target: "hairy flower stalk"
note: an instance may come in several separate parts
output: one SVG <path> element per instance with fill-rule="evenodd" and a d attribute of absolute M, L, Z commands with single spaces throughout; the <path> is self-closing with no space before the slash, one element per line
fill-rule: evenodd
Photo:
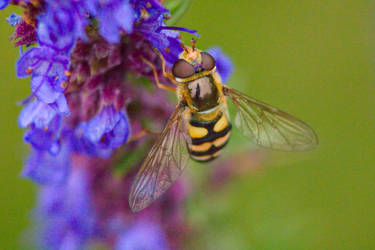
<path fill-rule="evenodd" d="M 135 214 L 130 212 L 128 201 L 130 183 L 156 136 L 152 135 L 142 136 L 146 130 L 161 131 L 174 107 L 173 103 L 169 102 L 166 93 L 153 85 L 153 72 L 143 59 L 153 62 L 161 75 L 161 64 L 155 49 L 161 52 L 169 66 L 175 62 L 182 51 L 179 30 L 196 35 L 196 31 L 178 27 L 167 27 L 163 21 L 171 14 L 158 0 L 34 0 L 0 1 L 0 9 L 12 4 L 25 8 L 22 17 L 13 14 L 6 21 L 16 28 L 11 40 L 22 49 L 16 65 L 18 78 L 30 77 L 32 94 L 21 103 L 25 106 L 19 115 L 19 125 L 26 129 L 24 140 L 31 145 L 31 152 L 26 161 L 22 174 L 40 185 L 39 200 L 35 212 L 40 236 L 39 247 L 51 249 L 75 249 L 97 245 L 118 249 L 155 249 L 178 248 L 189 229 L 184 213 L 184 201 L 189 189 L 186 180 L 181 178 L 164 196 L 142 212 Z M 216 48 L 211 53 L 216 57 L 218 69 L 224 80 L 228 79 L 231 71 L 231 62 Z M 169 82 L 161 76 L 161 82 Z"/>

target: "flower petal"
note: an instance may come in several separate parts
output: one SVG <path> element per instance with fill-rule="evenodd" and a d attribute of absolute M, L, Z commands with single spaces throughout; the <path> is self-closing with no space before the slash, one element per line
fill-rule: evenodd
<path fill-rule="evenodd" d="M 112 1 L 99 9 L 98 13 L 97 18 L 99 22 L 99 32 L 108 42 L 113 43 L 118 43 L 120 40 L 120 31 L 122 30 L 130 34 L 133 30 L 133 25 L 135 17 L 134 12 L 129 3 L 125 2 L 126 1 L 120 2 L 116 2 Z"/>
<path fill-rule="evenodd" d="M 78 35 L 76 33 L 75 21 L 74 12 L 68 10 L 62 7 L 58 8 L 48 6 L 46 10 L 45 14 L 40 16 L 38 22 L 38 31 L 37 29 L 39 43 L 42 45 L 47 46 L 56 50 L 61 51 L 69 52 L 72 48 Z"/>
<path fill-rule="evenodd" d="M 42 52 L 40 48 L 32 48 L 22 55 L 20 59 L 18 60 L 16 65 L 17 75 L 20 78 L 27 77 L 31 74 L 28 71 L 38 65 L 41 60 L 41 59 L 40 55 L 43 54 L 43 50 Z"/>
<path fill-rule="evenodd" d="M 89 140 L 94 143 L 96 143 L 100 140 L 107 129 L 107 124 L 109 123 L 108 119 L 112 119 L 109 108 L 105 108 L 101 113 L 92 119 L 87 123 L 87 126 L 84 132 L 84 136 Z"/>
<path fill-rule="evenodd" d="M 5 8 L 5 6 L 6 8 L 9 3 L 9 0 L 0 0 L 0 10 Z"/>
<path fill-rule="evenodd" d="M 45 103 L 52 103 L 56 101 L 61 94 L 61 92 L 57 92 L 53 87 L 54 80 L 45 76 L 33 76 L 31 80 L 31 88 L 37 98 L 41 101 Z"/>
<path fill-rule="evenodd" d="M 164 233 L 162 229 L 159 225 L 150 221 L 143 221 L 141 220 L 127 230 L 122 233 L 117 241 L 115 246 L 115 250 L 121 250 L 144 249 L 148 249 L 159 250 L 168 249 Z"/>
<path fill-rule="evenodd" d="M 225 54 L 222 51 L 219 47 L 213 47 L 206 51 L 210 54 L 215 58 L 217 70 L 220 75 L 224 84 L 225 83 L 229 80 L 233 72 L 233 64 L 230 58 Z"/>
<path fill-rule="evenodd" d="M 108 42 L 113 43 L 118 43 L 120 40 L 120 36 L 115 19 L 110 11 L 103 11 L 98 15 L 99 23 L 99 31 L 100 35 L 104 37 Z"/>
<path fill-rule="evenodd" d="M 25 128 L 31 125 L 35 126 L 37 128 L 43 129 L 49 126 L 50 122 L 54 119 L 57 114 L 69 115 L 70 113 L 64 94 L 60 94 L 55 103 L 47 104 L 42 102 L 37 99 L 27 104 L 21 112 L 18 120 L 19 126 Z"/>
<path fill-rule="evenodd" d="M 124 1 L 119 8 L 116 8 L 116 10 L 114 14 L 118 27 L 124 30 L 128 33 L 131 33 L 133 30 L 134 16 L 134 12 L 129 3 L 128 3 Z"/>
<path fill-rule="evenodd" d="M 49 105 L 42 102 L 38 100 L 34 100 L 34 101 L 26 105 L 22 111 L 21 111 L 18 122 L 19 122 L 19 126 L 25 128 L 30 125 L 33 124 L 38 128 L 43 129 L 43 128 L 48 126 L 51 121 L 55 116 L 57 114 L 56 110 Z"/>
<path fill-rule="evenodd" d="M 22 172 L 22 176 L 29 178 L 39 184 L 47 185 L 56 185 L 60 184 L 64 182 L 70 170 L 70 153 L 69 148 L 66 144 L 59 153 L 55 156 L 52 155 L 45 151 L 41 151 L 35 150 L 28 158 Z"/>
<path fill-rule="evenodd" d="M 130 135 L 130 127 L 127 115 L 123 111 L 117 112 L 113 105 L 104 108 L 102 112 L 88 122 L 81 123 L 79 127 L 76 130 L 76 135 L 75 144 L 81 152 L 81 150 L 91 155 L 95 155 L 106 158 L 111 153 L 112 149 L 117 148 L 126 143 Z"/>
<path fill-rule="evenodd" d="M 102 144 L 102 146 L 104 142 L 105 146 L 111 148 L 117 148 L 124 144 L 128 139 L 130 134 L 130 128 L 128 119 L 126 115 L 120 112 L 121 113 L 117 113 L 118 118 L 115 120 L 119 120 L 118 121 L 112 129 L 112 130 L 108 131 L 106 135 L 106 139 Z"/>
<path fill-rule="evenodd" d="M 60 151 L 60 145 L 59 141 L 54 135 L 52 131 L 45 130 L 37 128 L 32 128 L 26 132 L 24 138 L 26 142 L 31 144 L 35 149 L 43 151 L 47 151 L 55 155 Z"/>

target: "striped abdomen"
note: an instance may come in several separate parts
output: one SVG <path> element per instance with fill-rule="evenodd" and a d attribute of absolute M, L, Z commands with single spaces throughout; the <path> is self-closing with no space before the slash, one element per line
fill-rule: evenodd
<path fill-rule="evenodd" d="M 189 152 L 192 158 L 197 161 L 206 162 L 212 160 L 217 157 L 221 153 L 222 149 L 226 144 L 230 136 L 231 130 L 231 125 L 227 117 L 223 112 L 219 112 L 217 116 L 212 120 L 209 121 L 199 120 L 193 118 L 189 121 L 188 128 L 189 135 L 192 139 L 192 143 L 188 145 Z"/>

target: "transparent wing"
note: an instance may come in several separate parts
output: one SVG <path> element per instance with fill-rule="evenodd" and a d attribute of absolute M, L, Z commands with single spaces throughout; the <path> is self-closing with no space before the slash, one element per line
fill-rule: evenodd
<path fill-rule="evenodd" d="M 166 191 L 181 174 L 189 158 L 189 155 L 186 143 L 191 139 L 187 136 L 183 116 L 185 105 L 178 104 L 174 112 L 170 118 L 158 141 L 154 144 L 149 154 L 142 165 L 131 188 L 129 199 L 129 204 L 132 211 L 135 212 L 139 211 L 145 208 Z"/>
<path fill-rule="evenodd" d="M 223 86 L 224 94 L 230 98 L 238 109 L 238 112 L 235 119 L 235 124 L 243 134 L 256 144 L 261 146 L 278 150 L 291 151 L 301 151 L 310 150 L 316 147 L 318 143 L 317 137 L 313 130 L 306 124 L 293 116 L 268 105 L 251 98 L 243 94 L 236 90 Z"/>

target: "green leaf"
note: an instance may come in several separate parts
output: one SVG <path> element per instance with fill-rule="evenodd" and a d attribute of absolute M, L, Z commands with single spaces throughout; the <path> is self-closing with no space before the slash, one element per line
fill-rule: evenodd
<path fill-rule="evenodd" d="M 171 17 L 170 19 L 166 20 L 166 24 L 168 25 L 172 25 L 174 24 L 180 19 L 190 6 L 191 2 L 191 0 L 167 0 L 164 5 L 170 11 Z"/>

